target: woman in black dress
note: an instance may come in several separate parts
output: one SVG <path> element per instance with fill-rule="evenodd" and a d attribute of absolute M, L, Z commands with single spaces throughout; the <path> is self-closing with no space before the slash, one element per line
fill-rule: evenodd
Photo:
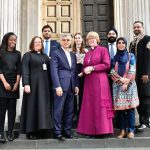
<path fill-rule="evenodd" d="M 7 137 L 8 141 L 13 141 L 14 139 L 13 130 L 15 121 L 16 113 L 16 104 L 17 100 L 19 97 L 19 87 L 21 68 L 21 56 L 20 52 L 16 50 L 16 46 L 17 36 L 12 32 L 8 32 L 10 33 L 5 34 L 2 40 L 2 43 L 0 47 L 0 141 L 1 143 L 5 143 L 6 141 L 4 134 L 4 126 L 6 110 L 8 110 L 8 128 Z"/>
<path fill-rule="evenodd" d="M 45 129 L 51 129 L 52 127 L 51 109 L 50 90 L 50 85 L 51 87 L 50 80 L 50 61 L 49 57 L 45 54 L 43 52 L 43 43 L 41 37 L 35 36 L 31 41 L 30 45 L 29 47 L 30 51 L 24 54 L 22 61 L 22 80 L 24 88 L 24 92 L 23 99 L 21 117 L 21 129 L 22 133 L 26 133 L 26 137 L 29 139 L 33 139 L 38 138 Z"/>

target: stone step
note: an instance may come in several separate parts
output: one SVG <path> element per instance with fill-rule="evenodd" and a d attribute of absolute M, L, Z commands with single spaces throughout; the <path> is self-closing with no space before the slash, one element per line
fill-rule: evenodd
<path fill-rule="evenodd" d="M 76 148 L 77 149 L 82 148 L 86 149 L 84 148 L 127 148 L 138 147 L 136 148 L 145 147 L 150 147 L 150 138 L 148 137 L 137 137 L 133 139 L 119 139 L 115 138 L 97 139 L 89 139 L 83 138 L 73 139 L 69 139 L 65 141 L 62 142 L 55 139 L 51 139 L 35 140 L 27 140 L 23 138 L 16 139 L 16 140 L 12 142 L 8 142 L 5 144 L 0 144 L 0 149 L 72 149 Z"/>
<path fill-rule="evenodd" d="M 89 148 L 93 149 L 98 148 L 141 148 L 145 147 L 146 148 L 150 147 L 150 129 L 146 130 L 148 131 L 137 133 L 135 134 L 135 138 L 133 139 L 128 139 L 126 138 L 122 139 L 118 139 L 116 138 L 116 134 L 109 136 L 105 136 L 104 138 L 100 138 L 92 139 L 86 136 L 80 135 L 77 136 L 80 138 L 76 139 L 67 139 L 64 141 L 59 141 L 53 138 L 52 136 L 48 139 L 31 140 L 27 140 L 24 134 L 20 134 L 19 138 L 14 140 L 13 142 L 8 142 L 4 144 L 0 143 L 0 149 L 4 149 L 2 150 L 9 149 L 43 149 L 41 150 L 48 149 L 81 149 Z"/>
<path fill-rule="evenodd" d="M 150 137 L 150 129 L 148 129 L 144 132 L 137 132 L 136 130 L 135 135 L 137 137 Z M 53 138 L 53 129 L 51 130 L 45 132 L 47 133 L 44 133 L 46 138 Z M 18 129 L 14 129 L 14 132 L 15 138 L 19 138 L 20 130 Z M 77 135 L 77 132 L 76 134 L 76 129 L 72 129 L 72 134 L 75 135 L 76 135 L 79 137 L 82 138 L 86 137 L 85 136 L 80 134 Z M 114 131 L 115 133 L 111 135 L 108 136 L 110 137 L 116 137 L 119 132 L 119 129 L 116 129 L 115 127 Z M 6 133 L 7 135 L 7 132 Z"/>

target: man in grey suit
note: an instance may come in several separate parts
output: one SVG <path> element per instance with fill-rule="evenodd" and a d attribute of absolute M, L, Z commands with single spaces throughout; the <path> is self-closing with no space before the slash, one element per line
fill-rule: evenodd
<path fill-rule="evenodd" d="M 78 79 L 76 63 L 76 58 L 75 54 L 71 52 L 69 48 L 71 44 L 71 36 L 69 33 L 65 33 L 60 36 L 60 41 L 61 47 L 59 50 L 55 50 L 52 54 L 51 61 L 51 74 L 54 87 L 54 127 L 55 137 L 59 140 L 64 140 L 64 136 L 66 138 L 74 138 L 71 134 L 71 130 L 73 117 L 74 101 L 74 95 L 77 95 L 79 91 L 78 86 Z"/>

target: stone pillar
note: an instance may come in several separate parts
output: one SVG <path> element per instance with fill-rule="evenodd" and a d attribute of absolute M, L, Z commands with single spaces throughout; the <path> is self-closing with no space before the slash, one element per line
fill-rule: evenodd
<path fill-rule="evenodd" d="M 21 1 L 19 0 L 1 0 L 0 3 L 0 40 L 2 39 L 3 35 L 7 33 L 8 32 L 14 32 L 17 36 L 17 49 L 20 50 L 20 37 L 21 33 L 20 30 L 21 32 L 20 23 L 20 19 L 21 15 L 20 17 L 21 8 L 20 10 L 21 6 Z"/>
<path fill-rule="evenodd" d="M 150 8 L 150 1 L 148 0 L 114 0 L 114 19 L 115 27 L 117 28 L 119 35 L 119 36 L 123 36 L 127 38 L 128 42 L 129 43 L 133 38 L 133 29 L 132 31 L 133 22 L 137 20 L 143 21 L 145 30 L 145 34 L 146 34 L 150 35 L 150 26 L 149 28 L 150 20 L 150 16 L 149 12 Z"/>
<path fill-rule="evenodd" d="M 39 29 L 40 19 L 39 15 L 40 17 L 40 0 L 22 0 L 21 9 L 21 44 L 22 54 L 23 54 L 29 50 L 29 48 L 28 50 L 29 44 L 30 42 L 33 37 L 39 34 Z"/>
<path fill-rule="evenodd" d="M 81 1 L 79 0 L 75 0 L 77 1 L 73 1 L 74 5 L 73 15 L 74 23 L 73 21 L 74 28 L 73 26 L 74 32 L 73 30 L 74 34 L 77 32 L 82 32 L 82 25 L 81 10 Z"/>

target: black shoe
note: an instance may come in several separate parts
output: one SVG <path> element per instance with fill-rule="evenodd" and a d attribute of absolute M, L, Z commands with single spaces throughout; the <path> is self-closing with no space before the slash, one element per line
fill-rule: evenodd
<path fill-rule="evenodd" d="M 0 143 L 6 143 L 7 142 L 5 137 L 4 134 L 0 134 Z"/>
<path fill-rule="evenodd" d="M 64 134 L 64 137 L 67 139 L 77 139 L 79 137 L 75 136 L 74 136 L 70 134 Z"/>
<path fill-rule="evenodd" d="M 55 134 L 55 139 L 62 141 L 65 141 L 65 137 L 64 137 L 60 134 L 56 135 Z"/>
<path fill-rule="evenodd" d="M 39 137 L 31 133 L 27 133 L 26 136 L 27 139 L 31 140 L 35 140 L 39 138 Z"/>
<path fill-rule="evenodd" d="M 8 133 L 7 136 L 8 141 L 13 141 L 14 139 L 14 134 L 12 133 Z"/>
<path fill-rule="evenodd" d="M 143 124 L 142 124 L 137 127 L 137 131 L 143 131 L 149 128 L 145 125 Z"/>

